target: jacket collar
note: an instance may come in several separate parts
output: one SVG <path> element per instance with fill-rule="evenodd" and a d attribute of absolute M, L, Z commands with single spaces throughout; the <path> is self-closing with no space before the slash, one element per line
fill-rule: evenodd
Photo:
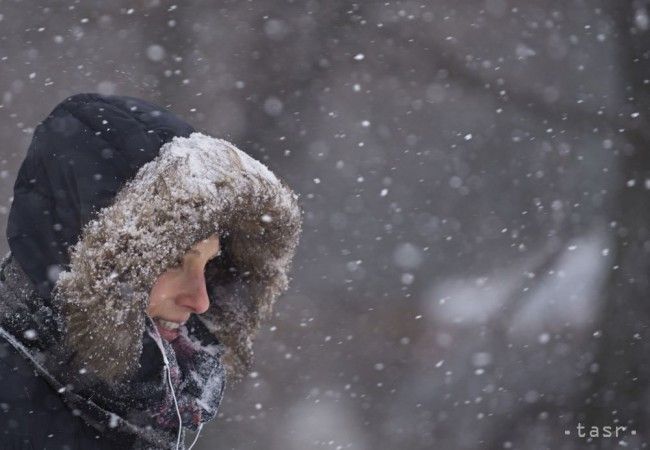
<path fill-rule="evenodd" d="M 122 448 L 131 448 L 137 444 L 142 449 L 171 448 L 171 442 L 176 443 L 176 434 L 171 431 L 138 425 L 126 419 L 110 408 L 100 405 L 94 397 L 100 398 L 105 396 L 98 390 L 91 397 L 82 393 L 81 378 L 66 370 L 66 352 L 62 351 L 61 344 L 60 322 L 54 309 L 50 308 L 38 294 L 32 282 L 9 252 L 0 263 L 0 337 L 8 342 L 19 354 L 30 362 L 34 368 L 53 390 L 60 395 L 71 411 L 75 411 L 87 423 L 102 433 L 110 433 L 111 439 Z M 181 437 L 184 441 L 185 432 L 181 429 Z M 103 389 L 98 385 L 94 385 L 98 389 Z"/>

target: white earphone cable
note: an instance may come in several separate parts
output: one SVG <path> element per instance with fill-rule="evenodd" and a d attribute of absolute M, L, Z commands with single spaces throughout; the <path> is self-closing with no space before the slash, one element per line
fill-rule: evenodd
<path fill-rule="evenodd" d="M 192 443 L 189 447 L 188 450 L 192 450 L 193 446 L 195 445 L 198 440 L 200 434 L 203 427 L 203 423 L 200 423 L 197 430 L 195 437 Z"/>
<path fill-rule="evenodd" d="M 169 362 L 163 347 L 155 340 L 161 352 L 163 359 L 165 368 L 167 382 L 168 382 L 172 395 L 179 423 L 176 446 L 176 450 L 180 450 L 180 443 L 182 432 L 182 419 L 178 405 L 171 377 L 169 366 Z M 150 316 L 147 315 L 151 321 L 153 326 L 155 327 L 155 324 Z"/>
<path fill-rule="evenodd" d="M 169 384 L 171 391 L 176 411 L 179 422 L 179 426 L 177 438 L 176 449 L 179 450 L 180 446 L 180 442 L 182 431 L 182 420 L 174 390 L 171 379 L 170 371 L 167 362 L 165 362 L 165 367 Z"/>

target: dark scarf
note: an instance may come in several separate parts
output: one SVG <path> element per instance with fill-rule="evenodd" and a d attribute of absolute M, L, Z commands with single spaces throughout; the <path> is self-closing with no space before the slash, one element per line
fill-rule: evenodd
<path fill-rule="evenodd" d="M 27 357 L 50 384 L 63 398 L 70 408 L 81 412 L 82 418 L 104 435 L 122 444 L 126 443 L 133 448 L 175 448 L 179 431 L 179 412 L 184 427 L 194 430 L 201 424 L 210 420 L 216 415 L 225 387 L 225 370 L 220 360 L 224 349 L 197 317 L 192 316 L 178 338 L 171 343 L 162 339 L 152 322 L 148 321 L 143 338 L 143 350 L 140 360 L 140 366 L 135 376 L 127 382 L 108 384 L 89 373 L 72 373 L 66 369 L 72 355 L 61 343 L 65 326 L 56 305 L 48 305 L 37 294 L 28 278 L 8 253 L 0 267 L 0 334 L 11 343 L 23 356 Z M 181 449 L 185 433 L 181 428 Z M 162 351 L 166 356 L 168 363 L 166 368 Z"/>

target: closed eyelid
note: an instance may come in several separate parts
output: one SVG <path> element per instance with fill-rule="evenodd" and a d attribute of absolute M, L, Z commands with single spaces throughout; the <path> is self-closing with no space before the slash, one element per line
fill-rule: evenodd
<path fill-rule="evenodd" d="M 202 253 L 197 250 L 191 249 L 187 251 L 187 254 L 194 254 L 198 256 L 202 255 L 200 254 Z M 221 250 L 219 249 L 220 250 L 213 254 L 207 259 L 209 260 L 213 259 L 220 255 L 221 254 Z"/>

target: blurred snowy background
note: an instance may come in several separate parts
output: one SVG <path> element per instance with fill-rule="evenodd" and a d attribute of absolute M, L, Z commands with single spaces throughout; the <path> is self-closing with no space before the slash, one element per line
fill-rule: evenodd
<path fill-rule="evenodd" d="M 348 1 L 235 0 L 221 1 L 0 1 L 0 190 L 0 216 L 5 222 L 14 178 L 36 125 L 65 97 L 82 91 L 137 96 L 164 105 L 202 130 L 230 141 L 264 162 L 300 193 L 305 215 L 304 233 L 295 264 L 292 286 L 257 339 L 255 372 L 227 393 L 218 419 L 205 428 L 196 449 L 521 449 L 644 448 L 650 437 L 650 313 L 648 284 L 650 241 L 650 87 L 649 2 L 588 0 Z M 577 436 L 576 425 L 624 425 L 637 433 L 589 440 Z"/>

